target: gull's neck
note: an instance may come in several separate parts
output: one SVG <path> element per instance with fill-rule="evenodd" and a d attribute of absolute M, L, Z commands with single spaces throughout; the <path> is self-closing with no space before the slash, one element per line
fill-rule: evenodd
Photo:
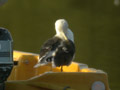
<path fill-rule="evenodd" d="M 54 35 L 64 40 L 68 40 L 68 39 L 65 32 L 62 31 L 64 30 L 57 30 L 56 28 L 56 35 Z"/>

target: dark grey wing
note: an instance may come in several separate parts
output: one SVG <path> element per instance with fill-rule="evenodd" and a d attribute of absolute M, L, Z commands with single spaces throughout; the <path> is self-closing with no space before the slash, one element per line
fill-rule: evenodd
<path fill-rule="evenodd" d="M 53 57 L 53 53 L 54 53 L 56 49 L 59 45 L 61 41 L 61 39 L 57 37 L 54 37 L 46 41 L 43 45 L 40 50 L 40 55 L 38 64 L 34 66 L 36 67 L 47 64 L 47 63 L 51 62 Z"/>
<path fill-rule="evenodd" d="M 54 64 L 57 66 L 69 65 L 71 63 L 75 53 L 75 47 L 74 43 L 70 40 L 66 41 L 64 41 L 62 46 L 58 48 L 57 53 L 56 51 L 56 55 L 54 59 Z"/>
<path fill-rule="evenodd" d="M 61 39 L 57 37 L 54 37 L 50 39 L 45 42 L 42 46 L 40 50 L 40 58 L 50 52 L 56 50 L 56 49 L 59 45 L 61 41 Z"/>

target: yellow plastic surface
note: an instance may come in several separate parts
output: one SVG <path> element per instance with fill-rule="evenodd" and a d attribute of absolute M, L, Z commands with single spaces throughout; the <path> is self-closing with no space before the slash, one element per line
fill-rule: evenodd
<path fill-rule="evenodd" d="M 108 82 L 107 78 L 107 74 L 103 72 L 97 72 L 97 70 L 90 69 L 88 68 L 84 69 L 80 69 L 79 63 L 71 62 L 73 63 L 69 66 L 64 66 L 63 68 L 63 72 L 61 72 L 60 67 L 52 68 L 51 69 L 51 64 L 43 66 L 38 67 L 40 68 L 36 68 L 32 67 L 38 62 L 38 54 L 28 53 L 16 51 L 15 50 L 13 54 L 14 56 L 14 61 L 18 61 L 18 65 L 16 65 L 14 66 L 11 74 L 9 77 L 7 82 L 6 83 L 6 90 L 64 90 L 65 87 L 66 89 L 65 90 L 91 90 L 92 84 L 96 81 L 100 81 L 103 83 L 104 83 L 106 89 L 104 90 L 109 90 Z M 70 88 L 66 88 L 68 87 L 70 87 Z M 49 73 L 44 73 L 47 72 Z"/>

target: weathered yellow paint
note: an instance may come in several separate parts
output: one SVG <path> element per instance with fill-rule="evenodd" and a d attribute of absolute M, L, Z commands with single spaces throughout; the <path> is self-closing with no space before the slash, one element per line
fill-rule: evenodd
<path fill-rule="evenodd" d="M 80 69 L 79 64 L 80 63 L 71 62 L 73 63 L 69 66 L 64 66 L 63 68 L 63 72 L 61 72 L 60 67 L 52 68 L 50 64 L 36 68 L 32 67 L 38 62 L 38 54 L 26 53 L 24 52 L 14 51 L 14 61 L 18 61 L 18 65 L 14 66 L 11 74 L 9 77 L 7 82 L 6 83 L 6 90 L 22 90 L 20 89 L 27 90 L 62 90 L 66 87 L 71 87 L 65 90 L 91 90 L 92 83 L 93 83 L 96 81 L 100 81 L 104 83 L 106 88 L 106 90 L 109 90 L 108 82 L 107 78 L 107 74 L 103 72 L 99 72 L 96 70 L 95 69 L 93 70 L 89 68 L 85 69 Z M 49 73 L 44 73 L 47 72 Z"/>

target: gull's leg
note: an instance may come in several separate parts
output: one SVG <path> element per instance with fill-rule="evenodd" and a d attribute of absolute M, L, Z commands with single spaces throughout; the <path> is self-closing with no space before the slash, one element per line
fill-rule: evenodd
<path fill-rule="evenodd" d="M 63 66 L 61 66 L 61 72 L 63 72 Z"/>

